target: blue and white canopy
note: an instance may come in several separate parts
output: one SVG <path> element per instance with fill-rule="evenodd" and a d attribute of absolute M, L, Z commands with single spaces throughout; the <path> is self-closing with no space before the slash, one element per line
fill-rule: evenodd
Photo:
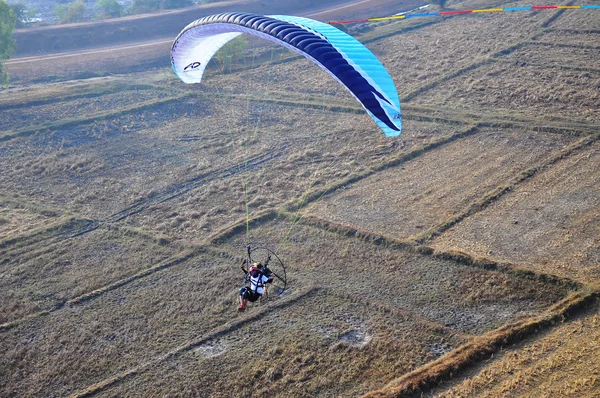
<path fill-rule="evenodd" d="M 280 44 L 306 57 L 326 70 L 352 93 L 387 136 L 398 136 L 401 131 L 401 116 L 399 100 L 396 88 L 388 72 L 374 55 L 361 43 L 349 35 L 330 25 L 306 18 L 287 16 L 265 16 L 247 13 L 223 13 L 201 18 L 188 25 L 177 37 L 172 47 L 171 58 L 173 68 L 178 77 L 185 83 L 199 83 L 209 61 L 218 50 L 228 42 L 243 33 L 248 33 Z"/>

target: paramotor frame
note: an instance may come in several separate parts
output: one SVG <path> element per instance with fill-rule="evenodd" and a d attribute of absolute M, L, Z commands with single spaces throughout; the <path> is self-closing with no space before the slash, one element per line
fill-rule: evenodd
<path fill-rule="evenodd" d="M 273 251 L 265 246 L 257 246 L 247 245 L 247 266 L 249 267 L 255 263 L 259 263 L 265 266 L 274 276 L 272 283 L 265 284 L 265 293 L 262 299 L 267 299 L 270 297 L 278 297 L 282 295 L 286 289 L 287 285 L 287 278 L 285 265 L 279 256 Z"/>

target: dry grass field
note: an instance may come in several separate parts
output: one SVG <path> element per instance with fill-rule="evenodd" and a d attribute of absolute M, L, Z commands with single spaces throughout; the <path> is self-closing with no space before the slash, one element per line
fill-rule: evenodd
<path fill-rule="evenodd" d="M 79 65 L 64 58 L 48 61 L 44 74 L 34 65 L 7 64 L 15 83 L 0 94 L 0 396 L 196 396 L 201 397 L 324 396 L 597 396 L 600 392 L 598 367 L 600 267 L 599 95 L 600 76 L 597 11 L 549 11 L 378 23 L 350 28 L 382 60 L 397 84 L 403 105 L 404 133 L 397 139 L 386 139 L 359 106 L 330 76 L 302 58 L 267 47 L 252 47 L 246 60 L 226 74 L 213 65 L 201 86 L 184 86 L 168 67 L 168 45 L 146 46 L 127 59 L 108 53 L 91 54 Z M 245 313 L 237 313 L 241 261 L 249 242 L 273 248 L 287 264 L 287 289 L 283 295 L 252 304 Z M 498 2 L 449 2 L 456 9 L 496 6 Z M 95 56 L 93 73 L 85 72 Z"/>
<path fill-rule="evenodd" d="M 600 322 L 597 304 L 579 318 L 556 328 L 533 341 L 527 341 L 499 354 L 495 361 L 489 361 L 482 367 L 481 371 L 471 376 L 455 387 L 436 396 L 445 398 L 474 396 L 483 397 L 511 397 L 515 396 L 532 397 L 597 397 L 600 386 L 600 372 L 597 359 L 600 352 Z"/>

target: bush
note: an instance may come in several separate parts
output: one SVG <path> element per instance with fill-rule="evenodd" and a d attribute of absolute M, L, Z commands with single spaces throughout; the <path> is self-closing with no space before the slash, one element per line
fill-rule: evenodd
<path fill-rule="evenodd" d="M 101 18 L 117 18 L 123 15 L 123 6 L 115 0 L 98 0 L 96 3 L 96 8 L 100 9 L 100 14 Z"/>
<path fill-rule="evenodd" d="M 131 14 L 143 13 L 156 11 L 160 9 L 167 9 L 180 8 L 190 6 L 196 4 L 191 0 L 133 0 L 130 10 Z"/>
<path fill-rule="evenodd" d="M 231 69 L 232 64 L 236 62 L 241 58 L 246 56 L 245 51 L 248 46 L 248 42 L 243 36 L 239 36 L 227 43 L 217 52 L 213 58 L 220 66 L 222 71 L 225 72 L 227 68 Z"/>
<path fill-rule="evenodd" d="M 57 16 L 59 25 L 60 24 L 78 22 L 80 22 L 84 20 L 85 5 L 83 0 L 78 0 L 72 3 L 65 5 L 57 5 L 54 10 L 54 14 Z"/>
<path fill-rule="evenodd" d="M 8 4 L 4 0 L 0 0 L 0 84 L 7 85 L 9 80 L 8 76 L 3 68 L 3 61 L 10 58 L 14 51 L 15 47 L 15 41 L 11 36 L 16 24 L 16 17 L 13 11 Z"/>

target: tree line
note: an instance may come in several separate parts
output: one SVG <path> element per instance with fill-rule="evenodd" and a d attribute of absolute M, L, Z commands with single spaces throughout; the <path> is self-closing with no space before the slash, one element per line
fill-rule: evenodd
<path fill-rule="evenodd" d="M 11 36 L 16 24 L 16 16 L 11 7 L 7 4 L 5 0 L 0 0 L 0 85 L 3 86 L 8 84 L 8 76 L 4 68 L 4 61 L 10 58 L 15 49 L 15 41 Z"/>
<path fill-rule="evenodd" d="M 125 7 L 117 0 L 97 0 L 95 4 L 95 15 L 87 15 L 84 0 L 76 0 L 67 4 L 58 4 L 54 9 L 54 14 L 58 23 L 61 24 L 80 22 L 93 19 L 101 19 L 116 18 L 129 15 L 152 12 L 160 10 L 181 8 L 206 3 L 213 2 L 219 0 L 133 0 L 129 7 Z M 38 11 L 34 8 L 28 8 L 24 2 L 18 2 L 10 5 L 11 8 L 16 16 L 16 28 L 22 28 L 30 24 Z"/>

